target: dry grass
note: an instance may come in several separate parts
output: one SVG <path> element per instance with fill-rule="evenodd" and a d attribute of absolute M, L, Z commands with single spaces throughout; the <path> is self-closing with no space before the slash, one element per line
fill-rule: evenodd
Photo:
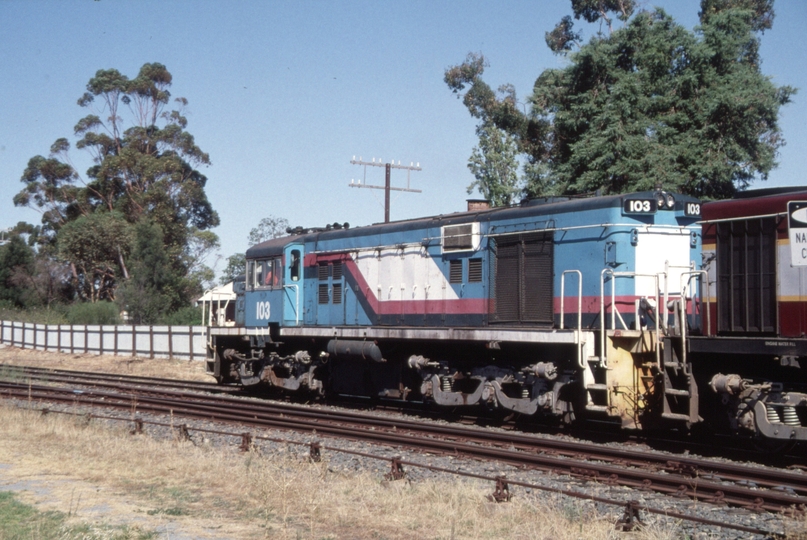
<path fill-rule="evenodd" d="M 522 495 L 503 505 L 486 501 L 492 486 L 452 479 L 441 482 L 385 482 L 369 474 L 347 475 L 332 471 L 326 462 L 314 464 L 291 452 L 265 455 L 258 451 L 247 453 L 184 442 L 158 441 L 146 436 L 131 436 L 124 431 L 90 423 L 80 417 L 46 415 L 0 406 L 0 463 L 10 465 L 0 471 L 0 481 L 29 487 L 22 500 L 45 510 L 57 510 L 71 515 L 73 520 L 90 520 L 135 526 L 140 530 L 174 530 L 172 537 L 216 538 L 409 539 L 413 538 L 472 539 L 497 538 L 598 539 L 623 537 L 614 531 L 613 518 L 595 514 L 590 505 L 548 497 L 539 501 Z M 634 538 L 675 538 L 675 532 L 650 529 Z"/>
<path fill-rule="evenodd" d="M 543 494 L 533 497 L 520 490 L 509 504 L 494 504 L 486 499 L 493 486 L 451 477 L 443 481 L 387 482 L 372 473 L 348 474 L 333 470 L 327 462 L 309 463 L 304 455 L 289 451 L 270 453 L 258 450 L 246 454 L 201 443 L 156 440 L 148 436 L 130 436 L 123 427 L 111 428 L 75 417 L 39 414 L 7 407 L 0 402 L 0 492 L 11 483 L 21 500 L 41 510 L 56 510 L 69 515 L 71 523 L 129 527 L 135 531 L 157 531 L 165 538 L 392 539 L 594 539 L 629 538 L 638 540 L 683 538 L 677 527 L 649 526 L 637 534 L 616 533 L 613 526 L 619 509 L 609 516 L 598 515 L 591 504 Z M 201 362 L 130 359 L 110 356 L 66 355 L 8 348 L 0 350 L 0 362 L 64 369 L 89 370 L 209 381 Z"/>
<path fill-rule="evenodd" d="M 100 518 L 91 509 L 106 505 L 115 516 L 130 516 L 140 528 L 157 528 L 171 521 L 189 537 L 261 538 L 553 538 L 615 538 L 612 520 L 591 514 L 584 506 L 556 501 L 539 505 L 522 497 L 501 506 L 485 500 L 491 486 L 460 482 L 386 483 L 368 474 L 349 477 L 329 471 L 327 462 L 311 464 L 291 453 L 264 455 L 257 451 L 246 454 L 183 442 L 159 442 L 145 436 L 133 437 L 125 432 L 87 423 L 83 418 L 40 414 L 0 406 L 0 462 L 13 465 L 1 473 L 6 481 L 27 482 L 41 491 L 46 484 L 50 503 L 35 500 L 40 508 L 61 510 L 77 519 Z"/>
<path fill-rule="evenodd" d="M 154 377 L 173 378 L 187 380 L 213 382 L 213 377 L 204 373 L 204 363 L 199 361 L 138 358 L 120 356 L 84 354 L 62 354 L 49 351 L 22 349 L 10 347 L 0 347 L 0 363 L 40 367 L 43 368 L 82 371 L 94 371 L 108 373 Z"/>
<path fill-rule="evenodd" d="M 783 522 L 783 528 L 786 538 L 790 540 L 807 540 L 807 514 L 800 516 L 800 518 Z"/>

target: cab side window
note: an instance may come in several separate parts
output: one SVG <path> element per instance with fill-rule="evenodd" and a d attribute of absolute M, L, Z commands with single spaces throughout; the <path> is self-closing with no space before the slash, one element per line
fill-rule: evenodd
<path fill-rule="evenodd" d="M 291 250 L 290 274 L 291 280 L 295 282 L 299 281 L 300 271 L 300 250 Z"/>
<path fill-rule="evenodd" d="M 255 261 L 250 260 L 247 264 L 247 274 L 246 281 L 245 285 L 250 288 L 254 288 L 256 282 L 255 279 L 255 265 L 256 267 Z"/>
<path fill-rule="evenodd" d="M 263 287 L 264 261 L 255 261 L 255 272 L 254 287 Z"/>
<path fill-rule="evenodd" d="M 282 275 L 283 267 L 281 258 L 277 258 L 272 260 L 273 269 L 272 274 L 271 285 L 273 288 L 280 287 L 282 283 Z"/>
<path fill-rule="evenodd" d="M 261 261 L 250 261 L 250 266 L 247 271 L 252 273 L 253 278 L 247 278 L 254 288 L 276 288 L 282 286 L 282 275 L 283 267 L 281 258 L 275 258 Z M 254 264 L 254 270 L 251 269 Z"/>
<path fill-rule="evenodd" d="M 264 261 L 265 270 L 264 271 L 264 277 L 262 285 L 265 286 L 273 286 L 274 276 L 273 260 Z"/>

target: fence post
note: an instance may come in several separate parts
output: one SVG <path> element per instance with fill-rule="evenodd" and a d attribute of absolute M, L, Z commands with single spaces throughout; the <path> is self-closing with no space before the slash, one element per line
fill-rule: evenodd
<path fill-rule="evenodd" d="M 85 353 L 86 355 L 89 351 L 88 342 L 88 338 L 89 334 L 88 325 L 84 324 L 84 338 Z"/>
<path fill-rule="evenodd" d="M 169 360 L 173 360 L 173 352 L 172 343 L 173 339 L 172 326 L 168 325 L 168 348 Z"/>
<path fill-rule="evenodd" d="M 188 329 L 189 343 L 189 361 L 193 361 L 194 359 L 193 339 L 194 337 L 193 330 L 193 326 L 189 325 Z"/>
<path fill-rule="evenodd" d="M 114 336 L 113 351 L 113 355 L 117 356 L 118 354 L 118 325 L 114 325 Z"/>
<path fill-rule="evenodd" d="M 136 357 L 137 353 L 136 342 L 137 336 L 136 331 L 136 327 L 133 323 L 132 326 L 132 358 Z"/>
<path fill-rule="evenodd" d="M 154 358 L 154 339 L 153 326 L 149 325 L 149 358 L 152 359 Z"/>

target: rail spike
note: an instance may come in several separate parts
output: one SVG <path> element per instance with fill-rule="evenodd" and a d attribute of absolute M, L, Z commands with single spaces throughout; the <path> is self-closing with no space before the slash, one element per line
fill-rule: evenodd
<path fill-rule="evenodd" d="M 317 463 L 321 461 L 321 442 L 315 441 L 310 443 L 309 462 Z"/>
<path fill-rule="evenodd" d="M 406 473 L 402 465 L 401 460 L 401 456 L 396 456 L 391 459 L 391 472 L 385 475 L 385 479 L 391 481 L 400 480 L 406 478 Z"/>
<path fill-rule="evenodd" d="M 176 436 L 177 440 L 182 441 L 190 441 L 191 437 L 188 429 L 186 424 L 181 424 L 176 427 Z"/>
<path fill-rule="evenodd" d="M 624 532 L 630 532 L 638 529 L 645 524 L 641 519 L 640 510 L 642 507 L 638 501 L 633 500 L 627 502 L 623 516 L 616 522 L 616 530 Z"/>
<path fill-rule="evenodd" d="M 143 432 L 144 423 L 143 420 L 138 418 L 139 419 L 134 419 L 134 426 L 130 434 L 135 435 L 140 434 L 144 433 Z"/>
<path fill-rule="evenodd" d="M 498 476 L 496 479 L 496 486 L 494 492 L 488 496 L 488 500 L 498 503 L 511 501 L 512 495 L 509 490 L 509 486 L 505 476 Z"/>
<path fill-rule="evenodd" d="M 249 452 L 253 447 L 253 438 L 250 432 L 245 432 L 241 434 L 241 443 L 238 449 L 243 452 Z"/>

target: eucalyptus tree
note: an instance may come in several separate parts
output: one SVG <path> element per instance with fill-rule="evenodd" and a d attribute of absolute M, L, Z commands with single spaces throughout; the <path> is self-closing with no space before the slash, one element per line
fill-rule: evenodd
<path fill-rule="evenodd" d="M 505 85 L 494 91 L 482 78 L 487 63 L 481 54 L 470 54 L 463 63 L 446 70 L 444 79 L 451 90 L 462 96 L 466 108 L 483 125 L 492 125 L 513 136 L 519 151 L 524 157 L 529 179 L 522 183 L 526 195 L 589 193 L 598 190 L 611 193 L 650 189 L 657 185 L 704 198 L 727 198 L 756 180 L 765 180 L 776 165 L 777 150 L 785 143 L 777 121 L 780 109 L 797 90 L 788 86 L 777 86 L 761 72 L 759 52 L 760 34 L 773 26 L 773 0 L 701 0 L 700 24 L 693 32 L 679 25 L 661 9 L 637 11 L 633 0 L 572 0 L 573 18 L 601 24 L 601 29 L 585 44 L 569 15 L 545 36 L 550 49 L 568 59 L 566 67 L 541 72 L 528 99 L 529 110 L 522 110 L 511 85 Z"/>
<path fill-rule="evenodd" d="M 121 279 L 129 279 L 127 239 L 134 237 L 133 226 L 146 221 L 160 227 L 165 250 L 175 273 L 185 277 L 201 259 L 200 246 L 214 249 L 218 240 L 199 233 L 219 225 L 219 219 L 205 193 L 206 177 L 197 169 L 210 164 L 210 156 L 199 148 L 188 131 L 184 111 L 188 101 L 183 98 L 171 99 L 172 74 L 160 63 L 147 63 L 142 66 L 137 76 L 131 79 L 114 69 L 98 70 L 88 83 L 77 104 L 90 112 L 74 126 L 75 147 L 89 154 L 90 166 L 81 174 L 70 156 L 71 144 L 67 138 L 58 138 L 51 147 L 48 157 L 39 155 L 30 159 L 21 179 L 25 186 L 14 198 L 14 204 L 38 209 L 42 215 L 41 243 L 59 244 L 59 252 L 72 266 L 73 278 L 79 295 L 90 300 L 112 297 Z M 91 264 L 77 236 L 103 213 L 116 224 L 115 235 L 106 235 L 103 240 L 109 245 L 96 246 L 99 259 Z"/>
<path fill-rule="evenodd" d="M 286 235 L 286 231 L 289 226 L 287 218 L 277 217 L 270 215 L 260 221 L 256 227 L 250 230 L 248 237 L 248 241 L 251 246 L 268 240 Z"/>
<path fill-rule="evenodd" d="M 467 188 L 468 194 L 472 194 L 475 188 L 494 206 L 507 206 L 514 202 L 517 195 L 519 178 L 518 173 L 517 148 L 513 136 L 497 128 L 493 125 L 481 125 L 477 131 L 479 138 L 479 146 L 475 147 L 469 160 L 468 167 L 474 175 L 475 179 Z"/>

